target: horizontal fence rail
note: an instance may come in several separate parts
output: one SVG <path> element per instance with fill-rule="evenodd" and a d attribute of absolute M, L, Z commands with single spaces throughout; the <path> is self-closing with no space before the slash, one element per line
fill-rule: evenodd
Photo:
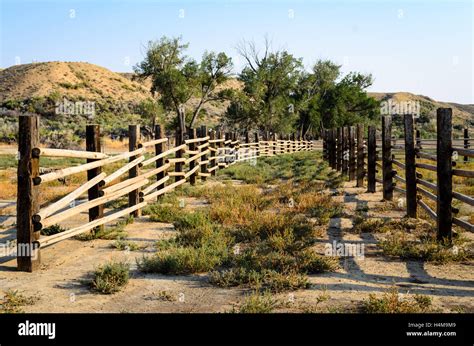
<path fill-rule="evenodd" d="M 278 138 L 274 133 L 271 137 L 267 132 L 262 140 L 257 132 L 252 142 L 248 133 L 242 138 L 236 133 L 225 133 L 209 129 L 205 126 L 195 129 L 190 129 L 187 138 L 183 138 L 179 130 L 174 138 L 164 136 L 163 126 L 155 126 L 153 139 L 142 141 L 140 135 L 140 125 L 129 125 L 129 151 L 113 155 L 109 155 L 101 152 L 100 129 L 99 125 L 86 125 L 86 151 L 44 148 L 39 145 L 39 118 L 35 116 L 19 116 L 19 149 L 17 211 L 17 244 L 27 244 L 33 251 L 17 256 L 18 270 L 31 272 L 37 269 L 40 263 L 40 249 L 88 231 L 96 232 L 101 230 L 105 224 L 128 215 L 140 217 L 143 208 L 149 204 L 158 201 L 160 197 L 188 181 L 193 186 L 198 179 L 205 181 L 208 177 L 216 175 L 217 170 L 228 167 L 239 162 L 254 160 L 260 157 L 320 149 L 322 142 L 304 139 L 295 135 Z M 81 173 L 87 173 L 87 181 L 55 202 L 49 202 L 40 205 L 39 194 L 42 187 L 47 183 Z M 41 230 L 69 219 L 88 210 L 89 221 L 79 226 L 53 235 L 45 236 L 41 235 Z M 40 161 L 41 157 L 54 157 L 86 159 L 86 163 L 54 170 L 40 170 Z M 104 211 L 105 204 L 128 196 L 128 205 L 124 209 Z M 87 195 L 87 201 L 75 204 L 82 195 Z"/>

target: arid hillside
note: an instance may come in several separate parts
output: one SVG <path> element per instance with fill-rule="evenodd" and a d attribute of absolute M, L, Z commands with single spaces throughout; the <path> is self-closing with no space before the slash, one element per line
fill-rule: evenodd
<path fill-rule="evenodd" d="M 109 70 L 99 66 L 84 62 L 45 62 L 12 66 L 0 72 L 0 103 L 9 100 L 22 100 L 35 97 L 47 97 L 54 93 L 74 99 L 100 100 L 109 98 L 118 101 L 140 101 L 150 97 L 150 93 L 146 87 Z"/>

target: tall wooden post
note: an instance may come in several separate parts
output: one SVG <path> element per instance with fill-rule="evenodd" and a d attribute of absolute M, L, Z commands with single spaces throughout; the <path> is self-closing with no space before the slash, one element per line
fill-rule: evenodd
<path fill-rule="evenodd" d="M 415 148 L 414 129 L 414 118 L 412 114 L 406 114 L 404 119 L 405 141 L 405 168 L 406 190 L 406 209 L 408 217 L 416 218 L 417 214 L 417 197 L 416 174 L 416 168 L 415 164 L 416 158 Z"/>
<path fill-rule="evenodd" d="M 437 235 L 439 240 L 447 239 L 451 242 L 452 234 L 452 108 L 437 108 L 437 180 L 438 190 L 437 213 Z"/>
<path fill-rule="evenodd" d="M 345 125 L 342 129 L 342 174 L 347 176 L 348 172 L 349 153 L 348 150 L 348 129 Z"/>
<path fill-rule="evenodd" d="M 17 269 L 21 271 L 32 272 L 38 269 L 40 265 L 40 252 L 38 240 L 40 236 L 40 230 L 35 231 L 32 219 L 33 215 L 39 212 L 40 207 L 39 202 L 39 186 L 35 186 L 32 179 L 39 176 L 39 157 L 35 157 L 31 154 L 33 148 L 39 147 L 39 116 L 19 116 L 18 141 L 18 147 L 19 159 L 17 173 L 17 223 L 16 227 L 17 231 Z"/>
<path fill-rule="evenodd" d="M 351 181 L 356 179 L 356 162 L 355 141 L 355 130 L 354 126 L 350 126 L 349 129 L 349 180 L 352 180 Z"/>
<path fill-rule="evenodd" d="M 217 164 L 216 158 L 217 154 L 217 152 L 215 151 L 217 147 L 216 143 L 214 141 L 216 138 L 216 132 L 215 130 L 211 130 L 209 135 L 210 137 L 210 141 L 212 141 L 210 144 L 210 148 L 212 148 L 212 150 L 210 154 L 210 163 L 209 165 L 212 170 L 211 175 L 214 176 L 216 175 L 216 168 L 214 168 Z"/>
<path fill-rule="evenodd" d="M 179 127 L 176 131 L 175 140 L 175 147 L 182 145 L 184 142 L 184 137 Z M 183 163 L 181 162 L 176 162 L 175 165 L 175 171 L 176 173 L 183 172 Z M 184 150 L 177 150 L 175 153 L 175 158 L 180 159 L 183 157 Z M 184 177 L 179 175 L 178 175 L 176 176 L 175 177 L 175 182 L 177 182 L 185 178 Z"/>
<path fill-rule="evenodd" d="M 189 128 L 188 131 L 189 139 L 195 139 L 196 137 L 196 129 L 192 128 Z M 191 185 L 195 185 L 196 181 L 196 172 L 192 174 L 191 174 L 189 178 L 189 181 Z M 190 171 L 194 169 L 196 164 L 196 161 L 194 160 L 189 163 L 189 169 Z M 189 146 L 189 150 L 194 151 L 196 150 L 196 144 L 194 143 L 189 143 L 188 148 Z M 192 157 L 195 154 L 191 154 Z"/>
<path fill-rule="evenodd" d="M 260 156 L 260 151 L 259 134 L 257 130 L 254 135 L 254 140 L 256 144 L 257 142 L 256 147 L 256 156 Z"/>
<path fill-rule="evenodd" d="M 382 119 L 382 164 L 383 170 L 383 198 L 386 200 L 393 200 L 393 170 L 392 166 L 391 143 L 391 134 L 392 122 L 391 116 L 383 116 Z"/>
<path fill-rule="evenodd" d="M 86 125 L 86 151 L 101 152 L 100 125 Z M 104 205 L 100 205 L 89 209 L 89 222 L 102 218 L 103 216 Z M 88 199 L 92 200 L 100 197 L 100 192 L 101 188 L 98 183 L 88 190 Z M 98 167 L 87 171 L 87 179 L 90 180 L 102 173 L 102 167 Z M 103 231 L 104 225 L 103 225 L 97 227 L 92 231 L 96 232 Z M 87 163 L 88 162 L 98 161 L 95 159 L 87 159 Z"/>
<path fill-rule="evenodd" d="M 419 129 L 416 129 L 416 148 L 421 149 L 422 149 L 421 144 L 421 134 Z"/>
<path fill-rule="evenodd" d="M 155 139 L 160 139 L 164 138 L 164 134 L 163 127 L 162 125 L 155 125 L 154 134 Z M 155 145 L 155 155 L 159 155 L 165 151 L 165 145 L 164 143 L 160 143 Z M 156 161 L 156 168 L 162 167 L 164 163 L 164 158 L 161 158 Z M 157 182 L 165 177 L 165 172 L 163 171 L 164 172 L 157 173 L 156 178 Z M 162 185 L 157 186 L 157 190 L 162 190 L 165 186 L 165 184 L 160 184 Z M 157 197 L 157 201 L 158 200 L 164 195 L 161 195 Z"/>
<path fill-rule="evenodd" d="M 469 149 L 470 147 L 470 141 L 468 128 L 466 127 L 463 132 L 464 134 L 464 147 L 465 149 Z M 469 157 L 468 156 L 464 156 L 464 162 L 468 162 L 469 161 Z"/>
<path fill-rule="evenodd" d="M 327 145 L 328 147 L 327 140 L 327 131 L 328 130 L 324 129 L 322 131 L 323 150 L 323 160 L 327 160 L 328 156 L 328 150 Z"/>
<path fill-rule="evenodd" d="M 201 168 L 200 170 L 203 175 L 201 175 L 201 181 L 206 181 L 207 179 L 206 175 L 208 174 L 208 165 L 206 162 L 208 161 L 208 157 L 207 155 L 203 155 L 202 157 L 201 155 Z M 203 125 L 202 124 L 200 131 L 200 138 L 204 138 L 208 136 L 207 126 Z M 201 152 L 208 150 L 208 146 L 201 148 Z M 204 145 L 208 143 L 208 140 L 204 140 L 206 141 L 201 142 L 201 145 Z"/>
<path fill-rule="evenodd" d="M 140 125 L 129 125 L 129 151 L 133 151 L 138 149 L 138 145 L 140 140 Z M 128 196 L 129 200 L 128 206 L 130 207 L 140 203 L 139 196 L 140 189 L 138 189 L 130 192 Z M 136 165 L 129 170 L 129 179 L 139 176 L 139 167 L 140 166 Z M 141 216 L 141 210 L 137 210 L 130 213 L 130 216 L 137 217 Z M 129 162 L 131 162 L 139 156 L 135 155 L 135 156 L 130 157 Z"/>
<path fill-rule="evenodd" d="M 364 165 L 364 125 L 362 124 L 358 124 L 357 127 L 357 183 L 356 187 L 363 187 L 364 178 L 365 174 Z"/>
<path fill-rule="evenodd" d="M 337 139 L 336 165 L 336 169 L 337 171 L 341 171 L 342 169 L 342 158 L 343 154 L 342 141 L 342 131 L 341 127 L 338 127 L 337 130 Z"/>
<path fill-rule="evenodd" d="M 367 174 L 367 178 L 368 192 L 372 193 L 376 192 L 376 130 L 375 126 L 369 126 L 368 129 L 367 152 L 368 153 Z"/>

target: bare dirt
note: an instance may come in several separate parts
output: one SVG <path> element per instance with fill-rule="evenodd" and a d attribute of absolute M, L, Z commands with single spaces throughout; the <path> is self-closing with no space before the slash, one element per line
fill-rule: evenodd
<path fill-rule="evenodd" d="M 159 239 L 173 236 L 175 230 L 171 224 L 151 222 L 147 217 L 142 217 L 126 227 L 128 238 L 144 247 L 139 251 L 120 251 L 111 247 L 112 241 L 104 240 L 82 241 L 69 239 L 46 248 L 42 251 L 42 269 L 34 273 L 22 273 L 15 270 L 16 263 L 14 259 L 0 259 L 0 293 L 9 289 L 18 290 L 26 296 L 37 296 L 36 303 L 22 308 L 26 312 L 225 312 L 240 304 L 249 292 L 243 289 L 216 288 L 207 282 L 206 275 L 170 276 L 140 273 L 136 268 L 135 259 L 154 251 L 154 242 Z M 343 311 L 356 306 L 371 293 L 381 294 L 396 285 L 401 294 L 423 294 L 431 297 L 435 308 L 445 312 L 474 312 L 474 271 L 472 262 L 441 265 L 430 264 L 417 261 L 405 261 L 384 257 L 377 246 L 377 237 L 369 233 L 356 234 L 344 232 L 351 228 L 356 209 L 368 209 L 368 216 L 398 218 L 403 217 L 403 212 L 382 201 L 381 193 L 367 194 L 364 188 L 355 188 L 351 181 L 336 193 L 334 198 L 345 203 L 344 218 L 332 218 L 327 226 L 325 235 L 316 247 L 316 251 L 324 253 L 325 244 L 340 241 L 364 245 L 364 257 L 347 257 L 341 260 L 341 268 L 335 272 L 310 276 L 311 289 L 275 295 L 280 304 L 276 312 L 302 312 Z M 85 281 L 97 266 L 112 259 L 127 260 L 132 264 L 132 274 L 130 282 L 122 291 L 112 295 L 103 295 L 91 292 Z M 206 201 L 188 197 L 185 201 L 186 208 L 199 208 L 206 205 Z M 9 236 L 4 222 L 0 231 L 2 242 Z M 87 222 L 85 214 L 67 226 Z"/>

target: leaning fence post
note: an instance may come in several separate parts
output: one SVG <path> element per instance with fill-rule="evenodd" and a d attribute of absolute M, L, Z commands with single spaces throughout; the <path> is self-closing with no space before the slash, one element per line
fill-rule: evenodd
<path fill-rule="evenodd" d="M 357 127 L 357 182 L 356 186 L 359 187 L 363 187 L 363 183 L 365 174 L 364 167 L 364 125 L 362 124 L 358 124 Z"/>
<path fill-rule="evenodd" d="M 416 156 L 415 150 L 414 131 L 414 118 L 412 114 L 406 114 L 404 120 L 405 142 L 405 169 L 406 191 L 406 209 L 408 217 L 416 218 L 417 214 L 417 197 L 416 174 L 415 158 Z"/>
<path fill-rule="evenodd" d="M 464 147 L 465 149 L 469 149 L 470 145 L 469 134 L 468 127 L 464 128 Z M 464 156 L 464 162 L 468 162 L 469 161 L 469 157 L 468 156 Z"/>
<path fill-rule="evenodd" d="M 101 152 L 100 125 L 86 125 L 86 151 Z M 89 209 L 89 222 L 102 218 L 103 216 L 104 205 L 100 205 Z M 88 200 L 92 200 L 100 197 L 100 189 L 99 184 L 97 184 L 88 190 Z M 88 181 L 92 179 L 98 175 L 102 173 L 102 167 L 98 167 L 87 171 L 87 177 Z M 103 231 L 105 225 L 102 225 L 94 228 L 93 232 Z M 87 159 L 87 163 L 91 162 L 96 161 L 96 159 Z"/>
<path fill-rule="evenodd" d="M 368 128 L 367 151 L 368 155 L 367 156 L 367 178 L 368 192 L 372 193 L 376 192 L 376 130 L 375 126 L 369 126 Z"/>
<path fill-rule="evenodd" d="M 201 168 L 200 170 L 202 174 L 201 177 L 201 181 L 206 181 L 208 172 L 208 166 L 207 162 L 208 160 L 208 156 L 204 154 L 201 158 L 200 162 Z M 202 124 L 200 132 L 200 136 L 204 138 L 208 136 L 208 133 L 207 126 Z M 209 146 L 204 146 L 210 142 L 206 138 L 200 145 L 204 147 L 202 147 L 201 152 L 203 152 L 207 151 Z"/>
<path fill-rule="evenodd" d="M 334 129 L 329 129 L 329 143 L 328 147 L 329 151 L 329 163 L 331 168 L 334 169 L 335 169 L 335 150 L 336 146 L 335 141 Z"/>
<path fill-rule="evenodd" d="M 327 160 L 328 156 L 327 151 L 327 133 L 326 129 L 323 129 L 321 135 L 323 143 L 323 160 Z"/>
<path fill-rule="evenodd" d="M 393 170 L 392 166 L 391 143 L 391 116 L 382 116 L 382 151 L 383 191 L 383 199 L 388 200 L 393 200 Z"/>
<path fill-rule="evenodd" d="M 33 215 L 39 212 L 40 207 L 38 198 L 39 194 L 39 186 L 35 186 L 32 179 L 39 176 L 39 157 L 32 156 L 32 149 L 39 146 L 39 116 L 19 116 L 18 141 L 18 149 L 19 159 L 17 173 L 17 257 L 17 269 L 21 271 L 33 272 L 39 268 L 40 262 L 40 251 L 38 241 L 40 234 L 40 230 L 35 230 L 32 219 Z"/>
<path fill-rule="evenodd" d="M 437 235 L 439 240 L 447 239 L 451 242 L 452 232 L 452 108 L 437 108 L 437 181 L 438 189 L 437 212 Z"/>
<path fill-rule="evenodd" d="M 140 125 L 129 125 L 129 151 L 133 151 L 138 149 L 138 144 L 140 140 Z M 131 207 L 135 205 L 140 203 L 139 198 L 139 188 L 130 192 L 128 196 L 129 200 L 128 206 Z M 138 164 L 129 170 L 129 179 L 139 176 L 139 171 Z M 131 216 L 137 217 L 141 216 L 141 210 L 138 209 L 130 213 Z M 129 158 L 129 162 L 131 162 L 139 156 L 135 155 Z"/>
<path fill-rule="evenodd" d="M 350 126 L 349 129 L 349 180 L 351 181 L 356 179 L 356 169 L 355 142 L 355 130 L 354 126 Z"/>

